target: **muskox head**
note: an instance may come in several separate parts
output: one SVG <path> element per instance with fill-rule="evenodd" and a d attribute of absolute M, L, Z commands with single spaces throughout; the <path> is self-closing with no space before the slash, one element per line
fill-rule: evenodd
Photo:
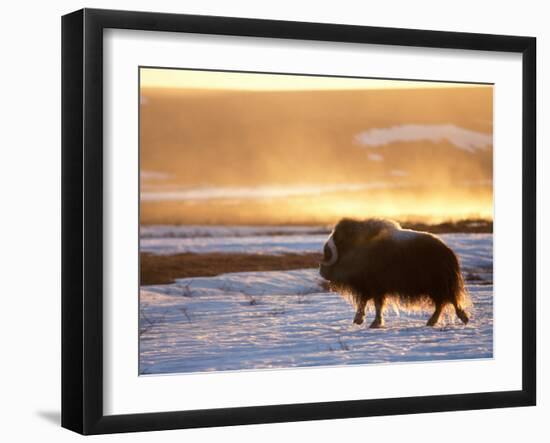
<path fill-rule="evenodd" d="M 361 247 L 400 228 L 399 224 L 391 220 L 377 219 L 371 219 L 360 221 L 349 219 L 342 219 L 335 227 L 324 246 L 323 253 L 323 258 L 320 264 L 320 273 L 322 277 L 336 283 L 341 280 L 343 275 L 349 271 L 350 265 L 354 260 L 354 256 Z"/>

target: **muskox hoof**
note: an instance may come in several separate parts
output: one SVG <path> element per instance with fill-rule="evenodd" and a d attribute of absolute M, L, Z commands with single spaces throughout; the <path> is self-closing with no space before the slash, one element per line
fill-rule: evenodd
<path fill-rule="evenodd" d="M 364 318 L 364 316 L 363 315 L 358 313 L 359 314 L 356 314 L 354 318 L 353 323 L 359 325 L 363 324 Z"/>
<path fill-rule="evenodd" d="M 456 312 L 457 315 L 462 322 L 466 325 L 469 321 L 469 319 L 466 313 L 461 309 L 457 309 Z"/>
<path fill-rule="evenodd" d="M 437 324 L 438 320 L 439 319 L 436 319 L 430 318 L 427 323 L 426 325 L 432 327 L 433 327 Z"/>
<path fill-rule="evenodd" d="M 371 323 L 370 328 L 383 328 L 384 326 L 384 322 L 379 320 L 376 320 L 376 319 Z"/>

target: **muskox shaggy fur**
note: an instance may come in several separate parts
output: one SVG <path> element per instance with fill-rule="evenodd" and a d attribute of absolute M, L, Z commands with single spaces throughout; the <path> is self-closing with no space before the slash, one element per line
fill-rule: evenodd
<path fill-rule="evenodd" d="M 354 323 L 362 325 L 365 315 L 366 302 L 373 300 L 376 314 L 371 327 L 380 327 L 384 325 L 383 312 L 388 299 L 395 298 L 400 305 L 419 306 L 428 303 L 436 309 L 427 324 L 432 327 L 437 323 L 445 306 L 452 305 L 458 318 L 465 324 L 469 321 L 464 309 L 469 301 L 464 285 L 459 263 L 455 253 L 436 236 L 428 233 L 404 229 L 394 221 L 382 219 L 370 219 L 362 221 L 343 219 L 336 226 L 324 247 L 324 256 L 320 266 L 320 274 L 337 288 L 341 288 L 350 293 L 356 309 Z"/>

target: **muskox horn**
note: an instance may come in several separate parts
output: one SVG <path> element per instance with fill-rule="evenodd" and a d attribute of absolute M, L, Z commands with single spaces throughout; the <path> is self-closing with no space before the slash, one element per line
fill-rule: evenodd
<path fill-rule="evenodd" d="M 325 246 L 327 245 L 331 252 L 331 255 L 329 260 L 324 260 L 320 263 L 325 266 L 330 266 L 337 262 L 338 256 L 338 254 L 336 246 L 332 235 L 331 235 Z"/>

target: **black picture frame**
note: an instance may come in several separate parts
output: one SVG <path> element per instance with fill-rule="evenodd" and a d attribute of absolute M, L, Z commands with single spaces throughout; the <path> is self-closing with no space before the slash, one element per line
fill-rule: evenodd
<path fill-rule="evenodd" d="M 83 9 L 64 16 L 62 20 L 62 426 L 83 434 L 94 434 L 311 420 L 525 406 L 536 405 L 536 80 L 536 38 L 527 37 L 432 31 L 207 16 Z M 523 197 L 522 268 L 522 389 L 516 391 L 476 393 L 299 404 L 291 404 L 122 415 L 103 415 L 103 300 L 102 296 L 103 242 L 103 87 L 103 31 L 109 28 L 308 40 L 508 52 L 522 54 L 523 77 L 522 118 Z"/>

